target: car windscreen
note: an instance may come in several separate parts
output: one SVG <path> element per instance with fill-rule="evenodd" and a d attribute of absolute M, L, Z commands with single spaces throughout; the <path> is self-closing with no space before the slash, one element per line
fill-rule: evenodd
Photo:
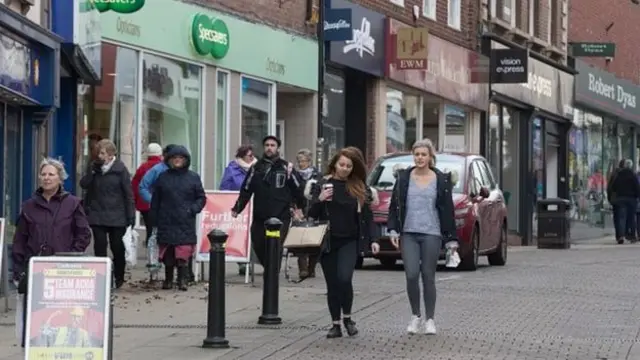
<path fill-rule="evenodd" d="M 391 190 L 395 183 L 394 171 L 399 168 L 403 169 L 414 165 L 413 159 L 412 155 L 404 155 L 386 159 L 378 163 L 374 170 L 369 174 L 368 181 L 369 185 L 381 190 Z M 440 154 L 436 156 L 436 168 L 444 172 L 452 172 L 452 178 L 455 182 L 453 189 L 453 193 L 462 193 L 463 189 L 464 179 L 465 158 L 461 156 L 444 154 Z"/>

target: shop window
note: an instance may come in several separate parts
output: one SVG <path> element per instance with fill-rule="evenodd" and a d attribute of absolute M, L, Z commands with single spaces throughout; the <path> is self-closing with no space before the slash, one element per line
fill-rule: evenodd
<path fill-rule="evenodd" d="M 502 183 L 500 186 L 503 191 L 507 208 L 509 223 L 508 221 L 509 230 L 518 231 L 520 208 L 520 192 L 524 190 L 523 180 L 520 175 L 520 162 L 518 159 L 520 152 L 519 128 L 520 124 L 519 113 L 515 110 L 503 106 L 501 107 L 502 123 L 502 148 L 502 162 L 501 177 Z"/>
<path fill-rule="evenodd" d="M 417 139 L 418 131 L 418 124 L 420 120 L 420 97 L 408 94 L 398 90 L 387 89 L 387 115 L 386 138 L 386 153 L 401 151 L 409 151 Z"/>
<path fill-rule="evenodd" d="M 145 150 L 149 143 L 155 142 L 165 146 L 169 144 L 178 144 L 186 147 L 191 154 L 191 169 L 196 172 L 200 171 L 199 155 L 200 151 L 200 145 L 201 81 L 202 70 L 200 66 L 151 54 L 145 53 L 143 57 L 142 78 L 143 95 L 142 110 L 142 120 L 140 125 L 141 139 L 140 153 Z"/>
<path fill-rule="evenodd" d="M 502 146 L 500 142 L 500 132 L 501 120 L 500 105 L 493 103 L 490 104 L 489 119 L 489 127 L 487 141 L 487 159 L 494 175 L 500 177 L 500 157 Z M 502 180 L 498 180 L 499 183 Z"/>
<path fill-rule="evenodd" d="M 228 160 L 227 147 L 227 136 L 229 116 L 228 115 L 228 102 L 229 92 L 228 73 L 218 70 L 216 73 L 217 82 L 216 95 L 216 156 L 216 166 L 215 183 L 219 184 Z"/>
<path fill-rule="evenodd" d="M 12 239 L 15 231 L 15 226 L 20 210 L 22 195 L 23 152 L 22 139 L 23 137 L 22 112 L 20 108 L 7 105 L 4 120 L 4 156 L 4 213 L 4 217 L 7 221 L 5 238 Z"/>
<path fill-rule="evenodd" d="M 590 113 L 575 109 L 573 120 L 573 126 L 569 134 L 568 159 L 569 190 L 571 205 L 571 219 L 586 223 L 592 226 L 604 227 L 604 214 L 602 210 L 605 205 L 606 178 L 603 173 L 603 119 Z"/>
<path fill-rule="evenodd" d="M 427 138 L 431 140 L 438 148 L 440 150 L 437 144 L 439 144 L 439 134 L 440 112 L 441 104 L 433 102 L 425 102 L 423 106 L 423 112 L 422 131 L 421 138 Z"/>
<path fill-rule="evenodd" d="M 135 170 L 136 162 L 135 152 L 136 144 L 136 134 L 138 71 L 139 56 L 138 51 L 108 43 L 102 43 L 102 62 L 105 75 L 100 86 L 90 89 L 84 89 L 82 103 L 83 112 L 82 116 L 78 116 L 76 164 L 76 178 L 78 182 L 90 168 L 90 163 L 98 157 L 95 151 L 95 143 L 104 138 L 109 138 L 117 145 L 118 155 L 132 174 Z M 79 183 L 75 188 L 80 191 Z"/>
<path fill-rule="evenodd" d="M 273 88 L 272 84 L 247 77 L 242 77 L 242 94 L 241 98 L 242 108 L 242 139 L 241 143 L 253 145 L 260 148 L 264 137 L 271 134 L 273 119 Z"/>
<path fill-rule="evenodd" d="M 463 108 L 446 104 L 444 108 L 445 122 L 445 128 L 444 151 L 451 151 L 464 152 L 468 151 L 465 133 L 467 119 L 467 114 Z"/>
<path fill-rule="evenodd" d="M 346 102 L 345 97 L 345 80 L 341 75 L 328 73 L 325 76 L 323 107 L 323 117 L 322 121 L 323 131 L 322 133 L 325 140 L 324 147 L 325 152 L 324 157 L 325 162 L 339 149 L 345 146 L 345 128 L 346 124 L 345 111 Z"/>

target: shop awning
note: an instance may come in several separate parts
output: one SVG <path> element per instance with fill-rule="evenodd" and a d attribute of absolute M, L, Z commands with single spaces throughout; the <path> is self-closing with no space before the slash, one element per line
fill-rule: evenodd
<path fill-rule="evenodd" d="M 76 77 L 82 80 L 86 85 L 100 85 L 101 79 L 101 74 L 96 74 L 82 50 L 81 50 L 79 45 L 72 43 L 62 43 L 62 52 L 64 56 L 64 61 L 63 63 L 68 70 Z"/>

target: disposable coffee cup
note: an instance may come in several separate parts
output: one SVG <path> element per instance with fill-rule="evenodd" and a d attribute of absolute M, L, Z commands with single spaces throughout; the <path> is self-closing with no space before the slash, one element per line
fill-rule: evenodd
<path fill-rule="evenodd" d="M 323 190 L 328 189 L 333 189 L 333 184 L 329 183 L 323 185 Z M 328 200 L 332 200 L 332 195 L 326 199 Z"/>

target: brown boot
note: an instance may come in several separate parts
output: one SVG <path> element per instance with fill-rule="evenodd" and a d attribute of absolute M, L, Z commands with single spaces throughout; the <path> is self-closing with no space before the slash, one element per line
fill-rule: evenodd
<path fill-rule="evenodd" d="M 309 259 L 307 255 L 301 255 L 299 256 L 298 257 L 299 277 L 300 278 L 307 278 L 309 275 L 309 268 L 308 270 L 309 263 Z"/>

